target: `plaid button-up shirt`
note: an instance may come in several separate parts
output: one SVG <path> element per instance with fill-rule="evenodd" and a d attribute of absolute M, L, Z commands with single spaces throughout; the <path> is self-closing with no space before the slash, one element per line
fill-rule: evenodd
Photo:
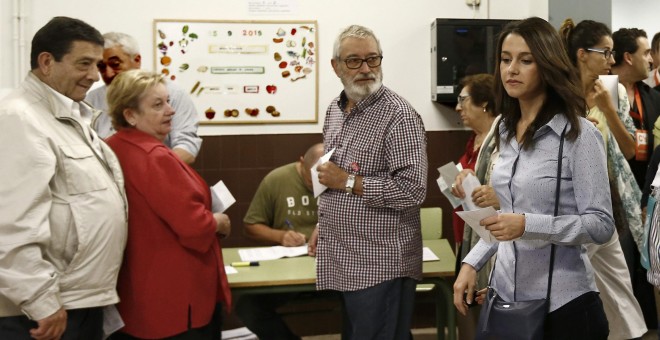
<path fill-rule="evenodd" d="M 327 190 L 322 194 L 319 204 L 319 237 L 317 253 L 317 288 L 344 291 L 352 291 L 370 287 L 384 281 L 400 277 L 422 278 L 422 246 L 419 208 L 426 195 L 427 171 L 426 138 L 422 120 L 409 103 L 383 85 L 378 91 L 361 101 L 348 113 L 342 112 L 347 102 L 344 92 L 333 101 L 327 111 L 323 132 L 326 152 L 335 149 L 330 161 L 346 171 L 363 177 L 363 196 L 350 195 L 341 190 Z"/>

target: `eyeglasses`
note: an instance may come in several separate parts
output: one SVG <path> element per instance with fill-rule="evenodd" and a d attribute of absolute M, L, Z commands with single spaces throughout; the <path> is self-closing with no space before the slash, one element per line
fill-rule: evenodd
<path fill-rule="evenodd" d="M 102 61 L 97 64 L 97 66 L 100 72 L 104 72 L 108 67 L 115 71 L 121 71 L 123 62 L 120 60 L 110 59 L 107 64 Z"/>
<path fill-rule="evenodd" d="M 461 95 L 457 96 L 457 100 L 458 104 L 463 105 L 464 101 L 469 97 L 470 97 L 469 93 L 468 95 Z"/>
<path fill-rule="evenodd" d="M 348 58 L 344 60 L 345 63 L 348 69 L 358 69 L 362 66 L 365 61 L 370 68 L 374 68 L 380 66 L 383 58 L 383 56 L 373 56 L 362 59 L 358 58 Z"/>
<path fill-rule="evenodd" d="M 615 58 L 616 54 L 617 53 L 613 50 L 596 48 L 586 48 L 585 50 L 598 53 L 603 54 L 606 59 L 609 59 L 610 57 Z"/>

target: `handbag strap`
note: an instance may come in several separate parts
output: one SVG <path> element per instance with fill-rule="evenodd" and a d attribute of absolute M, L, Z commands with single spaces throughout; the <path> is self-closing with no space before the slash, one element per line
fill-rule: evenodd
<path fill-rule="evenodd" d="M 561 134 L 560 139 L 558 155 L 558 162 L 556 180 L 555 204 L 554 211 L 554 216 L 558 216 L 561 184 L 561 175 L 563 147 L 566 131 L 568 124 L 566 124 Z M 549 302 L 551 292 L 552 280 L 554 266 L 555 252 L 555 245 L 551 243 L 551 252 L 550 257 L 548 281 L 546 298 Z M 495 271 L 495 268 L 497 261 L 494 262 L 489 281 L 489 287 L 492 280 L 492 277 Z M 517 285 L 515 281 L 515 273 L 514 276 L 514 302 L 516 299 L 516 291 Z M 516 258 L 515 262 L 517 267 L 517 253 L 514 249 L 514 255 Z M 517 165 L 517 158 L 514 164 L 514 172 Z M 515 240 L 513 243 L 515 248 Z"/>
<path fill-rule="evenodd" d="M 563 156 L 563 147 L 565 136 L 566 131 L 568 124 L 566 124 L 563 130 L 560 138 L 560 142 L 558 154 L 558 159 L 557 176 L 556 185 L 555 202 L 554 217 L 558 216 L 559 205 L 561 184 L 561 173 Z M 552 279 L 554 266 L 555 250 L 555 243 L 551 244 L 550 267 L 548 278 L 547 294 L 546 299 L 550 301 L 551 288 L 552 284 Z M 548 302 L 548 310 L 550 305 Z"/>

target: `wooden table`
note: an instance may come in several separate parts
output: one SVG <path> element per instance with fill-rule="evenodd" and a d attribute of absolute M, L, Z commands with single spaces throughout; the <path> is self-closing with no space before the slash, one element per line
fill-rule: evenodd
<path fill-rule="evenodd" d="M 316 269 L 315 258 L 307 256 L 294 257 L 268 261 L 260 261 L 260 266 L 236 268 L 239 273 L 227 275 L 232 291 L 241 294 L 258 294 L 315 291 Z M 434 284 L 433 294 L 436 307 L 436 323 L 438 336 L 441 340 L 445 338 L 445 327 L 450 340 L 456 340 L 456 312 L 453 302 L 453 290 L 447 279 L 453 278 L 456 258 L 447 239 L 423 240 L 424 247 L 429 247 L 441 260 L 437 261 L 428 261 L 423 263 L 423 280 L 421 284 Z M 241 261 L 238 251 L 241 248 L 224 248 L 223 255 L 225 264 Z"/>

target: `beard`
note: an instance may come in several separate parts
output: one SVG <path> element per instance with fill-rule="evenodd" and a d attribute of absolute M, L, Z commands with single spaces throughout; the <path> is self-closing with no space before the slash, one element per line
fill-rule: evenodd
<path fill-rule="evenodd" d="M 352 78 L 344 74 L 340 78 L 344 87 L 345 94 L 348 98 L 357 102 L 376 92 L 382 85 L 382 77 L 383 79 L 382 71 L 380 69 L 364 74 L 358 74 Z M 358 85 L 356 82 L 365 79 L 373 79 L 374 81 L 370 83 L 362 85 Z"/>

